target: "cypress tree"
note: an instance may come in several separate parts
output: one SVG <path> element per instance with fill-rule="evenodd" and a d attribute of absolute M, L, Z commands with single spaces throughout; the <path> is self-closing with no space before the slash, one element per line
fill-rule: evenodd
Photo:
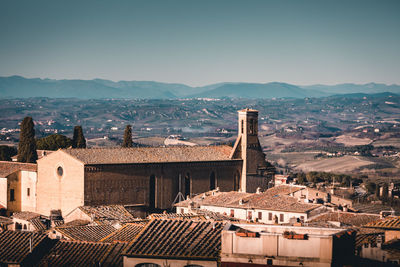
<path fill-rule="evenodd" d="M 74 132 L 73 136 L 72 145 L 73 148 L 86 148 L 86 140 L 83 134 L 83 131 L 81 126 L 75 126 L 74 128 Z"/>
<path fill-rule="evenodd" d="M 36 145 L 34 125 L 33 121 L 31 117 L 25 117 L 21 124 L 20 137 L 18 149 L 18 155 L 17 159 L 19 162 L 34 163 L 35 163 L 38 158 L 37 156 Z"/>
<path fill-rule="evenodd" d="M 124 139 L 123 142 L 122 147 L 131 147 L 133 146 L 132 141 L 132 129 L 131 125 L 127 125 L 125 129 L 124 135 Z"/>

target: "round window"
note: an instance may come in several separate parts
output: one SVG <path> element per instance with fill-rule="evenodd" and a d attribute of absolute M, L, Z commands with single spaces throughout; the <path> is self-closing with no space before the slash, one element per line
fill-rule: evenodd
<path fill-rule="evenodd" d="M 63 169 L 60 165 L 57 169 L 57 173 L 59 177 L 60 175 L 60 178 L 63 174 Z"/>

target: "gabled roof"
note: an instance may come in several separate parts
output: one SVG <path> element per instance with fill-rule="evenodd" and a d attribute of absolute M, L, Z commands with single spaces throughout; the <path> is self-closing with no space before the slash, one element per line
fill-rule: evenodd
<path fill-rule="evenodd" d="M 0 177 L 4 177 L 3 178 L 17 171 L 29 171 L 36 172 L 37 170 L 37 164 L 33 163 L 24 163 L 18 162 L 4 161 L 0 161 Z"/>
<path fill-rule="evenodd" d="M 102 242 L 110 243 L 115 242 L 122 242 L 127 243 L 133 241 L 138 233 L 145 227 L 145 224 L 141 223 L 128 223 L 124 225 L 124 226 L 112 233 L 100 240 Z"/>
<path fill-rule="evenodd" d="M 222 161 L 230 160 L 231 147 L 222 145 L 223 146 L 192 146 L 156 147 L 134 148 L 101 148 L 79 149 L 62 149 L 62 151 L 71 155 L 85 164 L 117 164 L 140 163 L 154 163 L 177 162 Z"/>
<path fill-rule="evenodd" d="M 363 227 L 382 229 L 389 230 L 400 230 L 400 217 L 391 217 L 391 216 L 383 219 L 374 221 L 367 224 Z"/>
<path fill-rule="evenodd" d="M 174 220 L 153 220 L 137 235 L 136 239 L 129 244 L 123 254 L 128 256 L 137 257 L 157 257 L 168 258 L 200 259 L 217 260 L 221 249 L 221 232 L 225 223 L 210 221 Z"/>
<path fill-rule="evenodd" d="M 96 243 L 85 242 L 67 241 L 61 240 L 42 258 L 38 265 L 39 266 L 105 266 L 122 266 L 122 259 L 121 252 L 125 246 L 125 244 L 118 244 Z"/>
<path fill-rule="evenodd" d="M 47 239 L 47 235 L 34 233 L 30 232 L 10 231 L 4 231 L 0 233 L 0 263 L 13 263 L 18 264 L 22 262 L 30 253 L 30 240 L 32 240 L 32 249 L 34 249 L 42 242 Z"/>
<path fill-rule="evenodd" d="M 47 226 L 42 222 L 42 216 L 39 214 L 34 212 L 26 211 L 21 211 L 23 212 L 18 212 L 14 213 L 12 217 L 16 219 L 24 220 L 30 222 L 34 227 L 36 231 L 42 231 L 47 230 Z"/>
<path fill-rule="evenodd" d="M 286 190 L 282 193 L 277 192 L 276 188 L 272 188 L 262 193 L 246 193 L 233 191 L 229 192 L 209 192 L 198 195 L 194 198 L 177 203 L 175 206 L 182 207 L 187 207 L 192 202 L 202 206 L 212 206 L 232 208 L 237 208 L 269 210 L 292 212 L 306 212 L 322 206 L 318 204 L 311 204 L 300 201 L 293 197 L 286 195 Z"/>
<path fill-rule="evenodd" d="M 117 230 L 112 226 L 108 224 L 103 224 L 101 225 L 97 225 L 91 226 L 87 225 L 83 226 L 61 227 L 56 227 L 55 230 L 62 234 L 64 236 L 71 240 L 82 241 L 95 242 L 99 241 L 105 237 Z"/>
<path fill-rule="evenodd" d="M 101 205 L 97 206 L 81 206 L 77 208 L 87 215 L 95 222 L 99 224 L 106 223 L 110 224 L 115 222 L 124 223 L 134 221 L 135 219 L 124 207 L 123 205 Z"/>
<path fill-rule="evenodd" d="M 344 224 L 354 226 L 361 226 L 371 222 L 375 221 L 380 218 L 380 216 L 375 214 L 358 213 L 340 212 L 327 212 L 329 213 L 324 213 L 316 216 L 311 219 L 310 222 L 327 222 L 332 221 L 344 223 Z"/>

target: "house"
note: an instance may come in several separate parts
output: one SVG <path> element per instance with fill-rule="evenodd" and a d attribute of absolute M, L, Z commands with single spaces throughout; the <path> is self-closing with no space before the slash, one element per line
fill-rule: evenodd
<path fill-rule="evenodd" d="M 218 267 L 219 254 L 221 249 L 221 232 L 225 223 L 212 221 L 196 220 L 166 219 L 162 220 L 155 219 L 148 223 L 145 227 L 127 247 L 122 253 L 124 258 L 123 262 L 125 266 L 172 266 L 176 267 L 193 266 L 213 266 Z"/>
<path fill-rule="evenodd" d="M 50 222 L 49 219 L 37 213 L 26 211 L 22 211 L 24 212 L 17 212 L 13 214 L 12 218 L 14 226 L 13 229 L 16 230 L 29 231 L 42 232 L 46 231 L 49 227 Z"/>
<path fill-rule="evenodd" d="M 354 247 L 355 231 L 338 228 L 323 228 L 269 225 L 245 224 L 230 224 L 225 227 L 222 232 L 221 243 L 221 267 L 264 266 L 315 266 L 319 267 L 342 266 L 350 263 L 354 255 Z"/>
<path fill-rule="evenodd" d="M 64 217 L 64 222 L 67 223 L 72 221 L 79 220 L 89 221 L 93 224 L 97 225 L 106 224 L 122 224 L 128 222 L 134 221 L 135 219 L 128 211 L 124 206 L 120 205 L 101 205 L 97 206 L 82 206 L 78 207 L 72 211 Z"/>
<path fill-rule="evenodd" d="M 37 171 L 37 165 L 32 163 L 25 163 L 5 161 L 0 161 L 0 205 L 6 208 L 9 214 L 20 211 L 36 211 L 36 193 Z"/>
<path fill-rule="evenodd" d="M 282 186 L 269 189 L 264 192 L 250 193 L 238 192 L 234 191 L 228 192 L 221 192 L 218 190 L 210 191 L 178 203 L 175 205 L 177 213 L 189 213 L 197 209 L 212 211 L 238 219 L 272 224 L 277 223 L 287 223 L 293 218 L 304 221 L 313 216 L 326 210 L 326 207 L 319 204 L 310 204 L 287 195 L 290 190 L 294 191 L 300 189 L 295 187 L 292 190 L 289 186 Z"/>
<path fill-rule="evenodd" d="M 238 123 L 239 133 L 234 147 L 226 146 L 160 147 L 130 148 L 61 149 L 42 158 L 37 161 L 37 200 L 36 212 L 48 216 L 51 210 L 61 210 L 63 217 L 80 206 L 107 205 L 141 205 L 146 206 L 148 210 L 163 209 L 168 209 L 181 197 L 192 196 L 218 187 L 226 191 L 237 190 L 254 192 L 258 186 L 267 187 L 271 174 L 260 145 L 258 138 L 258 111 L 247 109 L 238 111 Z"/>

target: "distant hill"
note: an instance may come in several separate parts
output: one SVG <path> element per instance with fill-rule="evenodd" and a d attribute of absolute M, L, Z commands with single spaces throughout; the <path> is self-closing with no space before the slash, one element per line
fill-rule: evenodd
<path fill-rule="evenodd" d="M 372 94 L 379 93 L 390 92 L 398 94 L 400 93 L 400 86 L 395 84 L 389 85 L 377 83 L 359 84 L 347 83 L 342 84 L 332 85 L 320 85 L 300 86 L 301 88 L 314 90 L 331 94 L 342 94 L 361 93 Z"/>
<path fill-rule="evenodd" d="M 108 80 L 101 79 L 85 80 L 64 80 L 44 79 L 34 78 L 30 79 L 19 76 L 12 76 L 8 77 L 0 77 L 0 98 L 19 98 L 38 97 L 61 98 L 100 99 L 108 99 L 112 98 L 125 99 L 169 99 L 202 97 L 221 98 L 225 97 L 238 98 L 290 98 L 321 97 L 344 94 L 376 94 L 388 92 L 400 94 L 400 86 L 370 83 L 365 85 L 351 84 L 342 84 L 330 86 L 324 85 L 298 86 L 285 83 L 274 82 L 261 84 L 262 83 L 234 83 L 230 82 L 213 84 L 200 87 L 193 87 L 182 84 L 174 83 L 165 83 L 150 81 L 123 81 L 115 82 Z"/>
<path fill-rule="evenodd" d="M 246 98 L 302 98 L 306 97 L 328 95 L 323 93 L 309 89 L 303 89 L 297 86 L 285 83 L 272 82 L 272 83 L 261 84 L 255 83 L 244 83 L 224 84 L 216 88 L 196 94 L 192 95 L 192 97 L 209 97 L 214 98 L 231 97 L 239 98 L 237 97 Z"/>

